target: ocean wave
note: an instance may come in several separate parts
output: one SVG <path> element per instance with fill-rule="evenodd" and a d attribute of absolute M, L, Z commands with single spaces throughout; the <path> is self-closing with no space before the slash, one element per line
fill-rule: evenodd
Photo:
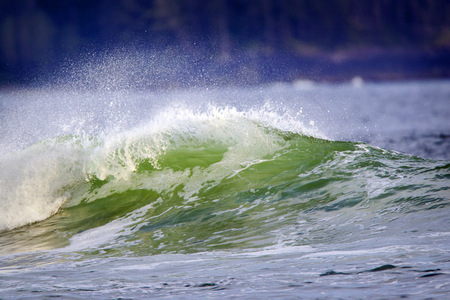
<path fill-rule="evenodd" d="M 356 143 L 327 140 L 301 123 L 269 110 L 251 110 L 244 112 L 231 108 L 210 107 L 206 111 L 198 112 L 182 108 L 163 112 L 149 121 L 126 131 L 90 136 L 82 135 L 67 135 L 45 140 L 22 151 L 1 157 L 0 229 L 15 234 L 13 229 L 28 224 L 37 231 L 29 241 L 36 244 L 39 237 L 50 232 L 61 232 L 58 243 L 52 238 L 45 247 L 60 247 L 71 243 L 73 249 L 87 248 L 89 237 L 102 236 L 101 243 L 105 245 L 116 239 L 121 239 L 120 248 L 139 253 L 146 253 L 202 251 L 207 248 L 218 249 L 267 246 L 279 242 L 296 244 L 320 237 L 320 222 L 305 229 L 302 224 L 323 214 L 336 219 L 339 215 L 364 211 L 364 215 L 387 214 L 392 210 L 404 212 L 446 206 L 449 201 L 446 195 L 449 165 L 442 162 L 423 159 Z"/>

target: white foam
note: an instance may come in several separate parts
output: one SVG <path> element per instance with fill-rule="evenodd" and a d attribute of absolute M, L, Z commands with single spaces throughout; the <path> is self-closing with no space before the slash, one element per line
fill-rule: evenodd
<path fill-rule="evenodd" d="M 262 249 L 263 250 L 244 252 L 246 253 L 233 254 L 236 256 L 252 257 L 271 256 L 272 256 L 295 253 L 310 253 L 315 251 L 317 250 L 313 247 L 307 245 L 301 246 L 288 246 L 278 244 L 273 246 Z"/>
<path fill-rule="evenodd" d="M 30 223 L 40 221 L 45 219 L 57 212 L 60 207 L 71 195 L 71 189 L 75 183 L 82 179 L 80 170 L 81 166 L 80 158 L 72 149 L 60 148 L 56 148 L 44 150 L 40 146 L 19 153 L 15 155 L 8 155 L 0 159 L 0 205 L 1 211 L 0 226 L 0 230 L 7 230 Z"/>
<path fill-rule="evenodd" d="M 69 252 L 86 250 L 92 248 L 98 248 L 107 244 L 115 240 L 122 235 L 128 235 L 132 233 L 132 231 L 137 231 L 141 226 L 136 226 L 133 230 L 129 228 L 134 224 L 135 224 L 137 219 L 143 216 L 149 209 L 153 208 L 153 204 L 149 204 L 134 211 L 123 218 L 119 218 L 101 226 L 87 230 L 70 238 L 70 245 L 60 249 L 57 251 L 65 252 Z"/>
<path fill-rule="evenodd" d="M 422 251 L 429 251 L 430 248 L 428 246 L 408 245 L 394 245 L 392 246 L 388 246 L 376 248 L 366 249 L 346 250 L 326 251 L 322 251 L 308 254 L 303 257 L 306 258 L 315 258 L 335 256 L 353 256 L 370 255 L 384 253 L 402 253 Z"/>

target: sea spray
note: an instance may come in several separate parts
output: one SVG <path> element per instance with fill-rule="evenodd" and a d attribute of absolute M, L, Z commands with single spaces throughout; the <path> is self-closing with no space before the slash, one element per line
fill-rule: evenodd
<path fill-rule="evenodd" d="M 83 160 L 83 150 L 78 148 L 72 141 L 68 144 L 52 143 L 38 144 L 18 153 L 7 155 L 0 158 L 0 183 L 1 188 L 0 199 L 1 212 L 0 230 L 4 230 L 43 220 L 56 213 L 61 205 L 71 197 L 71 189 L 79 182 L 83 180 L 82 174 Z"/>

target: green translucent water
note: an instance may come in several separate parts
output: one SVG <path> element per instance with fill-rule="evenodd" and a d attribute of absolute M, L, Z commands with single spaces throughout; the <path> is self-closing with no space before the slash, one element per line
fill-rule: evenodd
<path fill-rule="evenodd" d="M 322 231 L 318 215 L 363 214 L 365 218 L 393 208 L 404 212 L 448 205 L 446 181 L 449 175 L 449 165 L 395 153 L 356 143 L 330 141 L 253 125 L 264 138 L 264 142 L 255 134 L 251 143 L 225 139 L 221 136 L 196 137 L 192 134 L 167 135 L 160 142 L 167 146 L 156 154 L 146 149 L 154 146 L 148 136 L 118 143 L 101 154 L 107 156 L 84 162 L 99 173 L 86 173 L 88 180 L 72 182 L 63 188 L 63 192 L 70 195 L 58 212 L 46 220 L 2 233 L 1 238 L 4 243 L 3 252 L 57 248 L 69 245 L 71 237 L 87 232 L 106 230 L 106 235 L 111 234 L 104 244 L 83 250 L 86 254 L 91 252 L 98 253 L 99 246 L 109 255 L 135 254 L 140 255 L 167 253 L 186 253 L 230 249 L 248 249 L 273 245 L 282 241 L 291 245 L 306 245 L 311 242 L 329 239 Z M 46 150 L 58 153 L 60 148 L 72 150 L 81 146 L 77 138 L 60 138 Z M 95 153 L 105 149 L 104 143 L 95 142 L 83 149 Z M 300 222 L 308 222 L 308 232 L 302 232 L 296 225 Z M 135 167 L 125 174 L 127 160 Z M 118 166 L 124 166 L 122 173 L 118 172 Z M 103 180 L 96 177 L 103 172 Z M 79 167 L 77 162 L 71 168 Z"/>

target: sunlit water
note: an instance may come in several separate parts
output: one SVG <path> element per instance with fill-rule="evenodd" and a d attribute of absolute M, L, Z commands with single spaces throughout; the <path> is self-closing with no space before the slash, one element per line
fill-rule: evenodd
<path fill-rule="evenodd" d="M 0 92 L 0 298 L 44 298 L 48 297 L 95 298 L 202 298 L 206 297 L 267 298 L 444 298 L 450 291 L 449 169 L 450 145 L 450 81 L 445 81 L 388 83 L 324 84 L 301 82 L 253 87 L 203 88 L 158 92 L 131 90 L 54 88 Z"/>

